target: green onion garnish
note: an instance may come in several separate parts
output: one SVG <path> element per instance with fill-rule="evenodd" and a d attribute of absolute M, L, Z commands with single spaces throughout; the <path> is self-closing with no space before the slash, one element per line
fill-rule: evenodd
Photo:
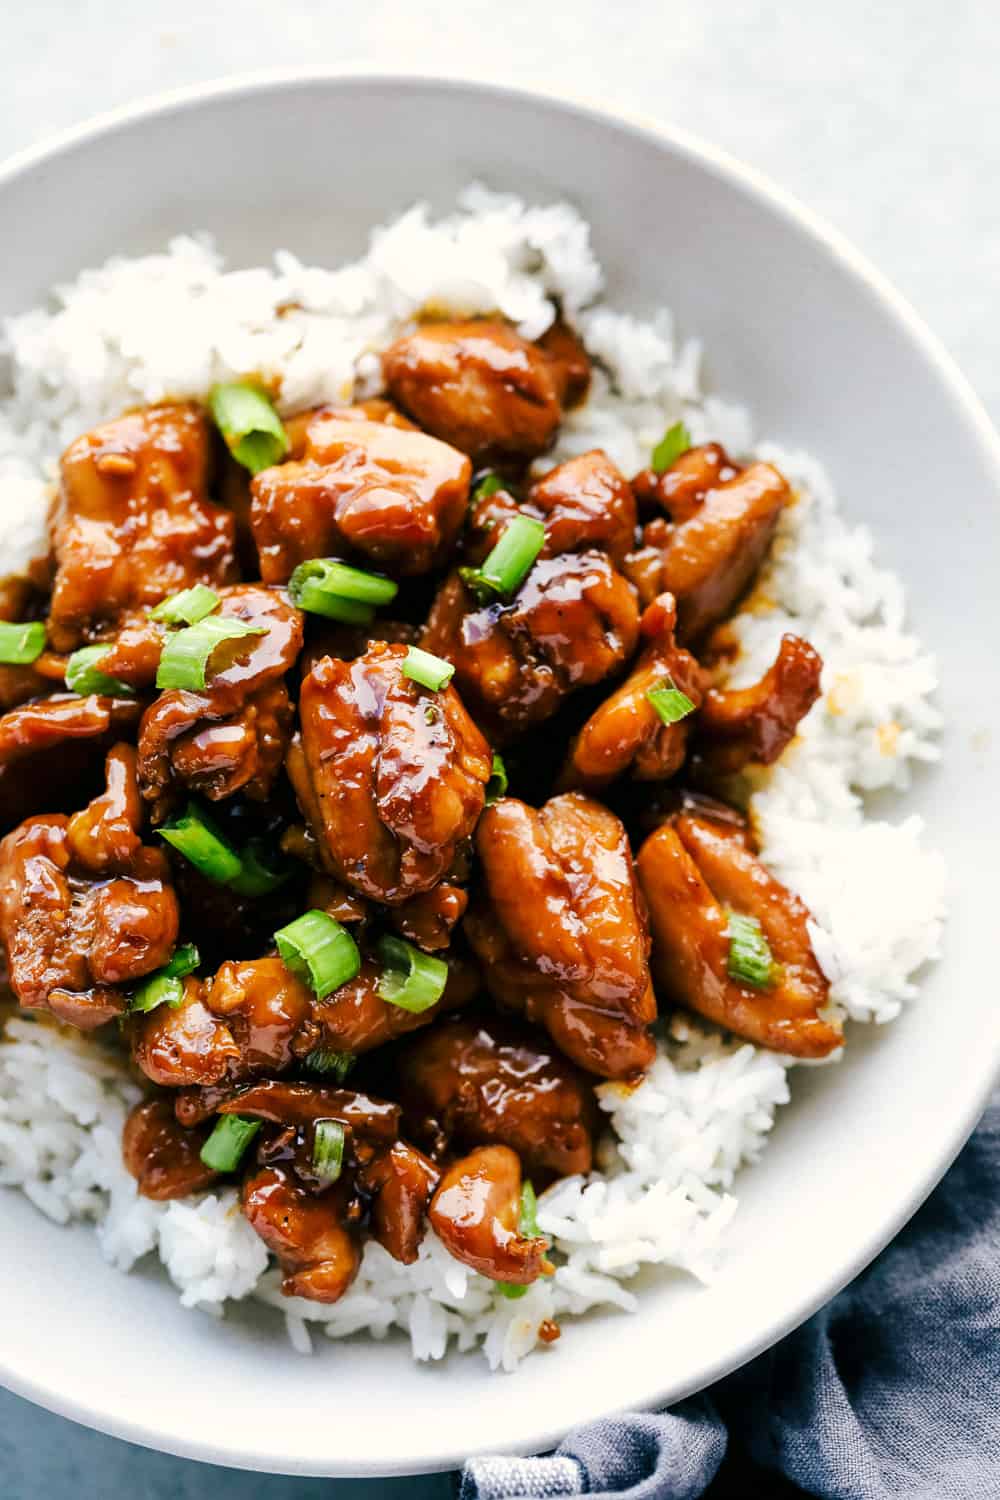
<path fill-rule="evenodd" d="M 671 467 L 682 454 L 688 451 L 692 445 L 690 433 L 683 421 L 679 421 L 670 427 L 652 451 L 651 460 L 651 467 L 655 473 L 661 474 Z"/>
<path fill-rule="evenodd" d="M 215 386 L 209 394 L 209 404 L 214 419 L 235 459 L 254 474 L 279 462 L 288 451 L 290 445 L 282 422 L 270 400 L 264 392 L 250 384 L 235 382 Z"/>
<path fill-rule="evenodd" d="M 209 615 L 172 635 L 164 646 L 157 671 L 156 686 L 161 689 L 201 690 L 206 686 L 208 662 L 215 649 L 224 642 L 245 637 L 266 634 L 266 627 L 251 625 L 240 619 L 224 616 Z"/>
<path fill-rule="evenodd" d="M 385 968 L 378 982 L 377 993 L 385 1001 L 415 1014 L 422 1013 L 440 1000 L 448 980 L 448 967 L 446 962 L 425 953 L 411 944 L 397 937 L 385 935 L 377 943 L 377 953 Z"/>
<path fill-rule="evenodd" d="M 348 565 L 335 559 L 313 559 L 299 565 L 292 574 L 288 587 L 293 602 L 301 609 L 346 623 L 367 624 L 373 619 L 375 606 L 390 603 L 398 593 L 398 585 L 391 580 Z"/>
<path fill-rule="evenodd" d="M 646 692 L 646 697 L 665 725 L 670 725 L 683 719 L 696 710 L 691 699 L 677 687 L 669 677 Z"/>
<path fill-rule="evenodd" d="M 338 1082 L 344 1082 L 352 1069 L 356 1061 L 356 1054 L 319 1047 L 312 1050 L 305 1058 L 305 1065 L 311 1071 L 333 1077 Z"/>
<path fill-rule="evenodd" d="M 236 1114 L 228 1114 L 219 1118 L 211 1134 L 205 1142 L 200 1152 L 200 1158 L 203 1164 L 215 1171 L 224 1173 L 235 1170 L 250 1143 L 261 1127 L 261 1121 L 249 1119 Z"/>
<path fill-rule="evenodd" d="M 149 976 L 135 992 L 128 1007 L 132 1013 L 143 1013 L 151 1011 L 164 1003 L 174 1009 L 182 1003 L 184 993 L 182 979 L 196 969 L 200 961 L 198 949 L 194 944 L 186 944 L 177 948 L 168 963 Z"/>
<path fill-rule="evenodd" d="M 0 625 L 0 663 L 14 665 L 25 665 L 34 662 L 45 648 L 46 632 L 44 623 L 40 621 L 32 622 L 10 622 L 2 621 Z"/>
<path fill-rule="evenodd" d="M 111 649 L 110 643 L 83 647 L 72 653 L 67 662 L 64 675 L 67 686 L 72 692 L 82 696 L 93 694 L 108 696 L 134 696 L 133 689 L 127 684 L 98 670 L 97 664 Z"/>
<path fill-rule="evenodd" d="M 291 862 L 284 861 L 272 865 L 267 858 L 264 841 L 260 839 L 250 839 L 239 855 L 241 869 L 238 874 L 227 883 L 240 895 L 252 898 L 267 895 L 285 885 L 293 876 L 295 869 Z"/>
<path fill-rule="evenodd" d="M 729 938 L 727 970 L 730 977 L 756 988 L 767 988 L 775 979 L 776 967 L 770 946 L 758 919 L 730 912 L 727 934 Z"/>
<path fill-rule="evenodd" d="M 327 913 L 315 909 L 307 912 L 274 934 L 279 954 L 288 968 L 311 987 L 319 999 L 323 998 L 356 976 L 360 972 L 361 961 L 357 945 L 345 928 Z"/>
<path fill-rule="evenodd" d="M 329 1185 L 338 1180 L 342 1170 L 345 1140 L 345 1129 L 342 1123 L 334 1119 L 321 1118 L 315 1122 L 312 1162 L 313 1171 L 320 1180 Z"/>
<path fill-rule="evenodd" d="M 477 483 L 472 493 L 472 501 L 476 502 L 507 488 L 502 478 L 494 472 L 490 471 Z"/>
<path fill-rule="evenodd" d="M 497 543 L 479 568 L 463 568 L 459 570 L 463 581 L 480 597 L 487 594 L 511 595 L 516 591 L 532 567 L 544 543 L 545 531 L 543 522 L 520 513 L 508 523 Z"/>
<path fill-rule="evenodd" d="M 454 673 L 454 665 L 419 648 L 411 646 L 407 651 L 402 670 L 404 676 L 433 691 L 441 690 L 448 685 Z"/>
<path fill-rule="evenodd" d="M 196 623 L 216 609 L 220 602 L 220 596 L 204 585 L 199 583 L 168 597 L 150 611 L 150 616 L 153 620 L 171 625 L 186 624 L 190 625 Z"/>
<path fill-rule="evenodd" d="M 486 805 L 490 806 L 505 796 L 508 788 L 508 778 L 504 762 L 500 755 L 494 752 L 492 758 L 492 773 L 487 783 L 485 799 Z"/>
<path fill-rule="evenodd" d="M 521 1189 L 518 1231 L 521 1236 L 531 1238 L 541 1237 L 537 1219 L 537 1198 L 531 1180 L 525 1180 Z M 528 1285 L 500 1282 L 496 1284 L 501 1294 L 511 1300 L 523 1297 L 528 1290 Z"/>
<path fill-rule="evenodd" d="M 241 859 L 209 816 L 193 803 L 189 803 L 183 814 L 163 825 L 157 830 L 160 835 L 210 880 L 218 884 L 229 884 L 238 877 L 242 869 Z"/>

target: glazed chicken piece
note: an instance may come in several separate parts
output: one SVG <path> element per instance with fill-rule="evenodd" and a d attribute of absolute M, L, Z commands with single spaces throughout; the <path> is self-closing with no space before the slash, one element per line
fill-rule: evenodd
<path fill-rule="evenodd" d="M 339 1182 L 317 1197 L 296 1180 L 292 1172 L 281 1166 L 263 1166 L 246 1178 L 242 1187 L 241 1202 L 244 1216 L 277 1259 L 283 1271 L 282 1292 L 287 1296 L 298 1296 L 323 1303 L 335 1303 L 346 1292 L 360 1267 L 361 1251 L 358 1236 L 347 1227 L 345 1220 L 349 1197 L 348 1183 Z"/>
<path fill-rule="evenodd" d="M 506 488 L 482 496 L 470 510 L 464 549 L 471 562 L 480 563 L 499 540 L 505 526 L 516 514 L 526 514 L 543 522 L 546 538 L 540 556 L 547 557 L 593 549 L 605 551 L 618 568 L 635 544 L 637 509 L 630 485 L 603 451 L 596 449 L 562 463 L 532 485 L 521 505 Z"/>
<path fill-rule="evenodd" d="M 394 343 L 383 356 L 383 371 L 390 395 L 422 428 L 470 456 L 478 464 L 491 461 L 527 461 L 547 449 L 562 417 L 562 401 L 580 400 L 589 379 L 589 362 L 585 377 L 581 367 L 587 356 L 568 330 L 550 336 L 548 351 L 523 339 L 508 325 L 500 321 L 475 320 L 452 323 L 428 323 Z"/>
<path fill-rule="evenodd" d="M 258 1152 L 259 1169 L 243 1184 L 243 1210 L 251 1225 L 277 1256 L 286 1273 L 283 1292 L 325 1302 L 337 1301 L 351 1282 L 360 1259 L 360 1231 L 366 1206 L 370 1209 L 376 1236 L 398 1259 L 415 1260 L 422 1232 L 423 1214 L 437 1175 L 434 1166 L 398 1140 L 399 1106 L 350 1091 L 269 1080 L 239 1092 L 219 1110 L 263 1120 L 280 1130 L 267 1129 Z M 329 1188 L 314 1170 L 316 1130 L 321 1121 L 337 1121 L 344 1127 L 342 1176 Z"/>
<path fill-rule="evenodd" d="M 360 973 L 322 1000 L 313 1000 L 308 1021 L 296 1040 L 295 1049 L 300 1056 L 317 1048 L 360 1055 L 432 1023 L 440 1014 L 461 1008 L 473 999 L 480 987 L 479 973 L 474 964 L 456 955 L 447 955 L 449 974 L 443 995 L 434 1005 L 421 1012 L 412 1012 L 383 1000 L 377 991 L 384 967 L 371 957 L 363 957 Z"/>
<path fill-rule="evenodd" d="M 205 1000 L 207 985 L 190 975 L 183 982 L 183 1000 L 176 1006 L 161 1004 L 151 1011 L 131 1017 L 128 1024 L 133 1060 L 150 1081 L 164 1087 L 179 1088 L 201 1088 L 222 1082 L 240 1059 L 241 1051 L 228 1027 L 209 1010 Z M 198 1123 L 193 1119 L 183 1119 L 184 1124 Z"/>
<path fill-rule="evenodd" d="M 370 1200 L 370 1233 L 394 1259 L 404 1264 L 411 1264 L 416 1261 L 425 1230 L 428 1205 L 441 1175 L 436 1165 L 414 1147 L 403 1141 L 397 1141 L 358 1172 L 357 1186 Z"/>
<path fill-rule="evenodd" d="M 37 662 L 29 664 L 0 663 L 0 714 L 50 690 L 52 684 L 37 670 Z M 37 618 L 44 595 L 27 577 L 11 576 L 0 580 L 0 622 L 21 622 Z"/>
<path fill-rule="evenodd" d="M 634 590 L 601 552 L 586 552 L 537 561 L 511 602 L 478 606 L 457 572 L 449 576 L 436 597 L 422 641 L 423 648 L 452 662 L 456 666 L 455 682 L 474 717 L 483 724 L 494 743 L 504 743 L 514 735 L 552 716 L 569 693 L 600 681 L 621 667 L 634 651 L 638 635 L 638 614 Z"/>
<path fill-rule="evenodd" d="M 468 892 L 447 880 L 443 880 L 431 890 L 413 897 L 402 905 L 392 909 L 390 919 L 396 930 L 406 939 L 428 953 L 448 948 L 453 932 L 464 915 L 468 905 Z"/>
<path fill-rule="evenodd" d="M 156 1201 L 181 1198 L 210 1186 L 217 1178 L 218 1173 L 202 1164 L 199 1154 L 209 1133 L 206 1128 L 184 1129 L 176 1119 L 172 1101 L 168 1096 L 160 1095 L 137 1104 L 130 1114 L 123 1132 L 122 1148 L 125 1167 L 136 1180 L 140 1195 Z"/>
<path fill-rule="evenodd" d="M 0 843 L 0 935 L 6 954 L 11 987 L 23 1007 L 48 1009 L 59 1019 L 88 1030 L 125 1011 L 125 988 L 168 961 L 177 939 L 179 915 L 164 855 L 140 843 L 140 804 L 135 785 L 135 751 L 127 745 L 118 745 L 107 756 L 107 793 L 72 818 L 54 814 L 27 819 Z"/>
<path fill-rule="evenodd" d="M 461 1149 L 500 1143 L 516 1151 L 530 1176 L 560 1176 L 590 1171 L 596 1112 L 592 1086 L 547 1040 L 544 1033 L 496 1016 L 478 1015 L 448 1018 L 401 1049 L 398 1066 L 400 1096 L 411 1134 L 431 1147 L 436 1157 L 448 1154 L 453 1143 Z"/>
<path fill-rule="evenodd" d="M 706 693 L 696 725 L 695 764 L 709 774 L 732 774 L 750 763 L 769 765 L 777 760 L 796 733 L 797 727 L 819 697 L 823 659 L 805 640 L 789 632 L 783 636 L 776 660 L 758 683 L 743 689 L 711 689 Z"/>
<path fill-rule="evenodd" d="M 699 641 L 711 627 L 730 613 L 755 576 L 767 552 L 781 512 L 791 497 L 785 478 L 769 464 L 755 463 L 740 470 L 717 444 L 689 449 L 671 468 L 647 483 L 648 470 L 632 483 L 641 505 L 654 495 L 670 517 L 651 520 L 643 530 L 643 545 L 625 561 L 624 571 L 638 589 L 643 604 L 667 590 L 678 600 L 678 637 L 685 642 Z"/>
<path fill-rule="evenodd" d="M 485 788 L 492 771 L 492 754 L 452 686 L 431 694 L 402 674 L 408 650 L 400 645 L 373 643 L 364 655 L 351 662 L 324 657 L 303 680 L 301 692 L 301 744 L 293 744 L 287 767 L 301 808 L 319 843 L 324 861 L 335 878 L 372 899 L 394 906 L 432 887 L 450 870 L 458 845 L 471 834 L 485 802 Z"/>
<path fill-rule="evenodd" d="M 61 693 L 19 706 L 0 717 L 0 827 L 10 827 L 27 813 L 47 809 L 78 806 L 81 794 L 90 790 L 103 756 L 122 735 L 130 733 L 139 721 L 142 706 L 131 699 Z"/>
<path fill-rule="evenodd" d="M 553 798 L 537 811 L 510 797 L 489 807 L 478 825 L 476 840 L 484 888 L 465 920 L 465 931 L 482 965 L 489 992 L 502 1004 L 545 1026 L 561 1051 L 586 1071 L 621 1080 L 644 1072 L 656 1052 L 646 1028 L 655 1018 L 656 1008 L 648 967 L 649 943 L 645 907 L 635 876 L 625 828 L 608 809 L 575 791 Z"/>
<path fill-rule="evenodd" d="M 303 641 L 303 617 L 282 591 L 257 585 L 242 585 L 223 593 L 219 614 L 243 620 L 262 632 L 222 643 L 210 657 L 211 676 L 206 688 L 200 691 L 172 690 L 161 693 L 143 716 L 139 739 L 139 781 L 155 822 L 161 822 L 175 806 L 184 787 L 215 801 L 241 791 L 252 800 L 265 801 L 281 768 L 291 728 L 292 709 L 283 679 L 298 657 Z"/>
<path fill-rule="evenodd" d="M 515 1152 L 503 1145 L 481 1147 L 450 1167 L 441 1180 L 431 1202 L 430 1223 L 452 1256 L 492 1280 L 526 1286 L 554 1269 L 544 1256 L 548 1246 L 544 1237 L 526 1237 L 519 1232 L 521 1165 Z"/>
<path fill-rule="evenodd" d="M 805 905 L 763 867 L 749 849 L 739 828 L 684 814 L 661 827 L 644 842 L 636 864 L 648 904 L 653 935 L 653 968 L 660 993 L 757 1044 L 798 1057 L 823 1058 L 842 1044 L 841 1023 L 821 1017 L 830 989 L 814 955 L 808 932 L 809 913 Z M 730 914 L 757 919 L 775 964 L 768 982 L 756 986 L 730 974 Z"/>
<path fill-rule="evenodd" d="M 599 706 L 573 741 L 559 785 L 594 790 L 605 786 L 628 772 L 639 781 L 663 781 L 673 776 L 684 762 L 692 719 L 685 717 L 667 725 L 646 695 L 660 686 L 677 687 L 697 709 L 702 702 L 705 676 L 696 659 L 675 641 L 676 607 L 672 594 L 662 594 L 644 610 L 640 623 L 640 635 L 645 645 L 626 681 Z"/>
<path fill-rule="evenodd" d="M 362 420 L 320 407 L 296 433 L 297 449 L 291 459 L 253 478 L 251 521 L 265 583 L 287 582 L 298 563 L 314 558 L 350 554 L 403 575 L 424 573 L 446 557 L 464 520 L 471 469 L 469 460 L 456 449 L 420 431 L 389 421 Z"/>
<path fill-rule="evenodd" d="M 68 651 L 108 633 L 123 613 L 155 604 L 176 591 L 199 582 L 214 586 L 236 581 L 234 516 L 206 498 L 210 452 L 208 427 L 201 408 L 191 403 L 148 407 L 99 426 L 74 441 L 62 456 L 60 493 L 51 521 L 51 538 L 57 568 L 48 625 L 50 643 L 56 651 Z"/>

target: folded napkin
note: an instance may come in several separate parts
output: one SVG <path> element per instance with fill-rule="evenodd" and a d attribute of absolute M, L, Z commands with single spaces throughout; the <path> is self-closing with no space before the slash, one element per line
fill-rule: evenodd
<path fill-rule="evenodd" d="M 551 1496 L 597 1495 L 630 1500 L 693 1500 L 711 1490 L 711 1496 L 754 1497 L 801 1494 L 837 1500 L 1000 1500 L 1000 1104 L 996 1101 L 936 1192 L 881 1257 L 823 1310 L 772 1350 L 708 1391 L 660 1414 L 629 1415 L 573 1430 L 553 1456 L 523 1459 L 481 1457 L 468 1461 L 460 1485 L 460 1500 L 545 1500 Z M 775 1489 L 778 1474 L 796 1488 Z"/>

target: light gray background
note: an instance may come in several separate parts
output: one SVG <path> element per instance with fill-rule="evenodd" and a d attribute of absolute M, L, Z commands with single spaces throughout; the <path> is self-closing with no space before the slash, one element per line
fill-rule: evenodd
<path fill-rule="evenodd" d="M 1000 300 L 1000 142 L 996 100 L 1000 61 L 1000 9 L 995 0 L 769 0 L 351 0 L 33 0 L 0 0 L 0 158 L 92 114 L 158 90 L 258 68 L 317 64 L 459 73 L 572 92 L 683 126 L 755 165 L 839 227 L 888 274 L 947 344 L 998 419 L 1000 392 L 995 310 Z M 0 1392 L 0 1494 L 12 1500 L 335 1500 L 445 1500 L 452 1490 L 448 1479 L 334 1482 L 245 1476 L 154 1455 L 81 1430 Z M 364 170 L 356 151 L 344 167 Z"/>

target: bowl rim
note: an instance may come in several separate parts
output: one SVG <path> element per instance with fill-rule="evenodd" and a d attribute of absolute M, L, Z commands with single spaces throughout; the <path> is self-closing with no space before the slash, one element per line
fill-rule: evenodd
<path fill-rule="evenodd" d="M 281 93 L 312 85 L 397 86 L 413 91 L 493 94 L 500 98 L 552 106 L 596 124 L 614 127 L 674 154 L 756 201 L 820 246 L 877 301 L 911 345 L 915 346 L 950 396 L 1000 489 L 1000 436 L 983 403 L 949 351 L 892 283 L 839 231 L 764 174 L 684 128 L 565 89 L 543 89 L 503 83 L 468 70 L 432 73 L 407 68 L 317 65 L 251 70 L 155 93 L 88 118 L 0 161 L 0 199 L 9 185 L 43 165 L 95 141 L 124 132 L 143 121 L 234 97 Z M 1000 1047 L 995 1059 L 928 1167 L 919 1188 L 861 1244 L 852 1260 L 759 1337 L 747 1339 L 681 1391 L 669 1393 L 672 1404 L 712 1384 L 786 1337 L 855 1278 L 900 1231 L 940 1181 L 975 1128 L 1000 1077 Z M 165 1439 L 152 1427 L 102 1409 L 84 1396 L 69 1398 L 9 1369 L 0 1350 L 0 1383 L 13 1393 L 74 1422 L 122 1440 L 189 1459 L 247 1470 L 274 1472 L 272 1454 L 221 1451 L 206 1441 Z M 433 1461 L 421 1460 L 403 1468 L 374 1461 L 364 1472 L 371 1477 L 426 1472 L 461 1467 L 468 1455 L 461 1449 L 444 1445 Z M 496 1444 L 496 1453 L 539 1453 L 556 1447 L 567 1429 L 539 1424 L 535 1430 Z M 661 1408 L 667 1393 L 655 1390 L 639 1405 L 646 1411 Z M 329 1477 L 349 1477 L 335 1466 L 324 1470 Z M 604 1415 L 611 1417 L 625 1410 L 612 1404 Z"/>

